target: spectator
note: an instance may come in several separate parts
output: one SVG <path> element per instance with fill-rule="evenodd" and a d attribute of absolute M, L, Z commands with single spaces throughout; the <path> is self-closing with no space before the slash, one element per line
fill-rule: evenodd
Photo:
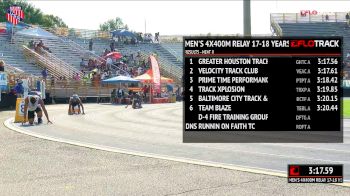
<path fill-rule="evenodd" d="M 99 66 L 98 61 L 97 63 L 97 59 L 95 59 L 93 60 L 94 68 L 98 68 Z"/>
<path fill-rule="evenodd" d="M 4 69 L 5 65 L 4 61 L 0 60 L 0 72 L 4 72 L 5 71 L 5 67 Z"/>
<path fill-rule="evenodd" d="M 94 63 L 92 59 L 89 59 L 88 64 L 88 69 L 91 70 L 94 68 Z"/>
<path fill-rule="evenodd" d="M 118 88 L 117 93 L 118 102 L 121 103 L 122 103 L 122 99 L 124 99 L 125 95 L 124 90 L 122 88 Z"/>
<path fill-rule="evenodd" d="M 106 66 L 108 70 L 110 70 L 112 65 L 113 65 L 113 61 L 112 58 L 107 58 L 106 62 Z"/>
<path fill-rule="evenodd" d="M 176 96 L 176 100 L 178 101 L 181 100 L 180 95 L 181 95 L 180 90 L 181 90 L 179 85 L 177 85 L 176 88 L 177 88 L 175 92 Z"/>
<path fill-rule="evenodd" d="M 80 61 L 80 66 L 82 69 L 86 67 L 86 64 L 83 58 L 81 62 Z"/>
<path fill-rule="evenodd" d="M 109 54 L 110 53 L 107 48 L 106 50 L 105 48 L 104 54 L 103 52 L 103 56 L 105 56 Z"/>
<path fill-rule="evenodd" d="M 16 93 L 18 98 L 23 98 L 24 91 L 23 82 L 20 78 L 17 82 L 17 83 L 14 89 Z"/>
<path fill-rule="evenodd" d="M 141 75 L 142 73 L 142 67 L 140 66 L 139 68 L 138 66 L 137 75 Z"/>
<path fill-rule="evenodd" d="M 111 103 L 113 104 L 117 103 L 116 97 L 117 99 L 117 93 L 116 89 L 113 89 L 111 93 Z"/>
<path fill-rule="evenodd" d="M 144 102 L 147 102 L 146 97 L 146 96 L 148 92 L 148 87 L 149 86 L 145 85 L 144 86 L 142 89 L 144 100 Z"/>
<path fill-rule="evenodd" d="M 81 78 L 80 77 L 79 73 L 75 73 L 75 76 L 74 74 L 73 78 L 75 81 L 80 81 Z"/>
<path fill-rule="evenodd" d="M 28 46 L 30 49 L 34 49 L 35 44 L 34 41 L 35 40 L 31 40 L 28 44 Z"/>
<path fill-rule="evenodd" d="M 169 84 L 166 85 L 167 89 L 168 94 L 169 93 L 173 93 L 173 85 Z"/>
<path fill-rule="evenodd" d="M 105 73 L 104 71 L 101 76 L 101 80 L 102 80 L 106 79 L 107 75 L 106 71 Z"/>
<path fill-rule="evenodd" d="M 349 26 L 350 24 L 350 16 L 348 12 L 346 15 L 346 21 Z"/>
<path fill-rule="evenodd" d="M 89 51 L 92 51 L 93 49 L 93 41 L 94 40 L 90 39 L 89 44 Z"/>
<path fill-rule="evenodd" d="M 48 74 L 47 68 L 44 69 L 44 71 L 43 69 L 41 73 L 44 80 L 46 83 L 46 81 Z"/>
<path fill-rule="evenodd" d="M 110 44 L 110 48 L 112 53 L 115 49 L 115 43 L 114 38 Z"/>
<path fill-rule="evenodd" d="M 50 53 L 52 53 L 49 48 L 45 46 L 42 40 L 41 39 L 38 45 L 41 49 L 45 50 Z"/>
<path fill-rule="evenodd" d="M 155 34 L 155 42 L 159 43 L 159 32 L 158 32 L 156 33 Z"/>
<path fill-rule="evenodd" d="M 327 13 L 325 17 L 326 21 L 329 21 L 329 15 Z"/>
<path fill-rule="evenodd" d="M 42 55 L 43 53 L 42 49 L 39 44 L 35 44 L 34 47 L 34 51 L 39 54 Z"/>

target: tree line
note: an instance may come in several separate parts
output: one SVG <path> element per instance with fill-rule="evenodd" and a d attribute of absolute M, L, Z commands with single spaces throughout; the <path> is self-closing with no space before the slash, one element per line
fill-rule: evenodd
<path fill-rule="evenodd" d="M 2 0 L 4 1 L 0 1 L 0 22 L 5 22 L 7 21 L 6 17 L 6 13 L 10 6 L 14 5 L 21 6 L 21 7 L 24 12 L 24 19 L 22 22 L 29 24 L 38 25 L 45 27 L 52 28 L 62 27 L 69 28 L 66 24 L 60 17 L 48 14 L 44 14 L 41 10 L 30 3 L 27 2 L 23 0 Z M 118 29 L 124 29 L 128 30 L 128 25 L 123 23 L 122 19 L 118 17 L 114 18 L 116 19 L 111 19 L 99 25 L 101 31 L 112 31 Z"/>
<path fill-rule="evenodd" d="M 60 27 L 68 27 L 60 17 L 52 15 L 44 14 L 40 9 L 35 7 L 31 4 L 25 1 L 21 0 L 3 0 L 0 4 L 0 22 L 5 22 L 7 21 L 6 16 L 7 11 L 10 6 L 14 5 L 21 6 L 21 7 L 24 12 L 25 19 L 22 22 L 30 24 L 38 25 L 51 28 Z"/>

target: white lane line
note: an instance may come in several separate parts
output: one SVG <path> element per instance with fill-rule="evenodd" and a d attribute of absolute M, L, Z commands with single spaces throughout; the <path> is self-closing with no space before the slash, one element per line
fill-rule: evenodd
<path fill-rule="evenodd" d="M 271 146 L 278 146 L 282 147 L 297 148 L 302 148 L 316 150 L 328 151 L 339 152 L 346 153 L 350 153 L 350 151 L 346 150 L 333 149 L 329 148 L 320 148 L 316 147 L 300 146 L 294 146 L 279 144 L 274 144 L 270 143 L 272 144 L 262 144 L 260 145 Z"/>
<path fill-rule="evenodd" d="M 350 163 L 350 161 L 334 160 L 324 159 L 314 158 L 298 156 L 291 156 L 278 154 L 266 153 L 260 152 L 256 152 L 240 150 L 229 149 L 228 152 L 234 152 L 245 153 L 250 154 L 263 155 L 274 157 L 284 158 L 297 159 L 304 159 L 318 161 L 328 162 L 339 163 Z M 218 147 L 208 146 L 202 146 L 209 149 L 226 150 L 228 149 L 226 147 L 226 149 Z"/>
<path fill-rule="evenodd" d="M 150 153 L 141 152 L 118 148 L 105 146 L 84 142 L 82 142 L 54 137 L 42 134 L 38 134 L 34 132 L 26 130 L 23 130 L 13 124 L 14 117 L 4 121 L 4 125 L 8 128 L 14 131 L 35 137 L 47 140 L 70 144 L 72 145 L 94 149 L 125 154 L 159 159 L 191 164 L 211 167 L 218 168 L 228 169 L 246 172 L 273 176 L 280 177 L 288 177 L 285 171 L 266 169 L 267 168 L 252 167 L 230 164 L 199 160 L 197 159 L 192 159 L 179 157 L 175 157 Z M 338 186 L 350 187 L 350 182 L 346 181 L 343 183 L 330 183 L 330 184 Z"/>

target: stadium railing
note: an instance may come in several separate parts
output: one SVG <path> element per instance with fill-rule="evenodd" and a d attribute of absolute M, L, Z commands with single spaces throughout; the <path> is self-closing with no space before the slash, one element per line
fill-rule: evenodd
<path fill-rule="evenodd" d="M 87 39 L 111 39 L 111 35 L 109 32 L 97 30 L 78 29 L 72 28 L 66 28 L 62 27 L 56 28 L 52 28 L 40 27 L 58 36 L 69 37 L 73 37 Z"/>
<path fill-rule="evenodd" d="M 64 64 L 56 63 L 52 62 L 53 58 L 49 59 L 49 53 L 44 51 L 43 50 L 43 55 L 41 55 L 32 50 L 25 46 L 23 46 L 23 53 L 26 59 L 26 60 L 31 62 L 33 61 L 43 69 L 46 67 L 50 75 L 52 75 L 56 78 L 63 77 L 63 76 L 68 78 L 72 77 L 76 70 L 74 70 L 70 67 L 64 66 Z"/>
<path fill-rule="evenodd" d="M 12 66 L 8 64 L 5 64 L 5 70 L 6 72 L 16 74 L 20 74 L 24 73 L 24 71 L 18 68 Z"/>
<path fill-rule="evenodd" d="M 317 15 L 308 14 L 303 16 L 301 13 L 274 13 L 270 14 L 270 19 L 275 23 L 303 23 L 322 22 L 346 22 L 346 12 L 328 12 L 330 13 L 315 14 Z M 326 15 L 328 15 L 328 20 L 326 20 Z"/>
<path fill-rule="evenodd" d="M 107 84 L 103 84 L 99 81 L 83 80 L 78 81 L 72 80 L 67 80 L 59 81 L 55 80 L 54 82 L 49 82 L 46 84 L 46 88 L 50 94 L 50 97 L 54 98 L 66 98 L 72 96 L 72 94 L 77 94 L 81 97 L 86 98 L 97 98 L 97 100 L 99 100 L 103 98 L 109 98 L 113 89 L 119 89 L 117 88 L 122 87 L 125 89 L 137 91 L 140 87 L 129 87 L 126 85 L 120 86 L 122 85 Z"/>

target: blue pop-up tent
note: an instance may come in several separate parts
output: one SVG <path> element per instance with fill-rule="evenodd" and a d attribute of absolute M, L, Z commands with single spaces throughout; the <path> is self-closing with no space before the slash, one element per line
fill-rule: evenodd
<path fill-rule="evenodd" d="M 17 32 L 16 34 L 21 35 L 35 37 L 52 38 L 57 38 L 57 36 L 56 36 L 51 33 L 40 28 L 36 27 L 36 28 L 25 29 Z"/>
<path fill-rule="evenodd" d="M 113 37 L 118 36 L 134 37 L 135 37 L 137 36 L 133 33 L 127 30 L 123 29 L 119 30 L 116 30 L 111 32 Z"/>
<path fill-rule="evenodd" d="M 111 84 L 126 83 L 138 83 L 141 81 L 131 78 L 132 77 L 122 76 L 115 76 L 117 77 L 110 78 L 102 81 L 102 83 Z"/>

